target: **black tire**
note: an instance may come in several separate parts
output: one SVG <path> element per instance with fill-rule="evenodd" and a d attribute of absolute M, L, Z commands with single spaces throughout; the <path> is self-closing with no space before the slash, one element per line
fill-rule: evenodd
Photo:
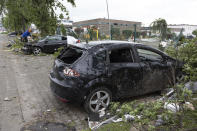
<path fill-rule="evenodd" d="M 40 47 L 34 47 L 33 49 L 33 53 L 34 55 L 38 55 L 41 54 L 42 50 Z"/>
<path fill-rule="evenodd" d="M 91 113 L 98 113 L 99 111 L 100 110 L 104 108 L 107 109 L 107 108 L 112 100 L 112 94 L 110 90 L 104 87 L 98 87 L 94 89 L 89 93 L 89 94 L 86 99 L 84 103 L 84 107 L 86 111 L 86 112 Z M 92 107 L 90 103 L 93 100 L 97 92 L 98 92 L 102 93 L 99 95 L 105 95 L 101 97 L 100 99 L 108 96 L 106 96 L 107 93 L 109 97 L 109 100 L 108 99 L 108 98 L 107 98 L 103 100 L 98 100 L 97 98 L 97 104 L 91 104 L 96 106 L 100 104 L 101 104 L 99 109 L 98 111 L 94 111 L 93 109 L 93 105 Z M 106 107 L 103 106 L 103 103 L 106 103 Z"/>
<path fill-rule="evenodd" d="M 184 81 L 185 75 L 182 73 L 178 73 L 180 74 L 176 75 L 176 83 L 180 83 Z"/>

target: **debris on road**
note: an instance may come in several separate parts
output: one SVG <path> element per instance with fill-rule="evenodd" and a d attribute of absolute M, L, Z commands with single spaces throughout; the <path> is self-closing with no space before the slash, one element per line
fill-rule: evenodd
<path fill-rule="evenodd" d="M 99 112 L 99 116 L 100 118 L 104 116 L 105 114 L 105 108 L 101 109 Z"/>
<path fill-rule="evenodd" d="M 112 122 L 116 123 L 121 122 L 124 120 L 121 118 L 119 118 L 115 120 L 112 120 Z"/>
<path fill-rule="evenodd" d="M 10 101 L 12 100 L 7 97 L 6 98 L 5 96 L 4 101 Z"/>
<path fill-rule="evenodd" d="M 170 88 L 168 92 L 161 98 L 158 100 L 162 101 L 171 96 L 174 94 L 174 89 L 172 88 Z"/>
<path fill-rule="evenodd" d="M 131 121 L 135 120 L 135 116 L 127 114 L 125 115 L 124 116 L 126 121 L 130 122 Z"/>
<path fill-rule="evenodd" d="M 127 114 L 124 115 L 124 119 L 122 118 L 117 118 L 117 116 L 114 116 L 108 119 L 101 122 L 97 121 L 91 121 L 89 117 L 88 120 L 88 125 L 91 130 L 95 130 L 102 126 L 102 125 L 112 123 L 112 122 L 116 123 L 124 121 L 129 122 L 133 121 L 134 119 L 135 121 L 135 117 L 137 117 L 139 119 L 142 117 L 140 116 L 135 116 Z"/>
<path fill-rule="evenodd" d="M 157 122 L 156 120 L 155 126 L 160 126 L 164 124 L 164 120 L 163 120 L 161 115 L 156 116 L 158 117 Z"/>
<path fill-rule="evenodd" d="M 97 121 L 89 121 L 89 117 L 88 120 L 88 125 L 91 130 L 93 130 L 97 129 L 104 124 L 107 124 L 113 122 L 113 120 L 115 120 L 117 116 L 114 116 L 102 122 L 97 122 L 99 121 L 95 122 Z"/>
<path fill-rule="evenodd" d="M 164 109 L 167 109 L 175 113 L 175 112 L 179 111 L 179 105 L 178 104 L 165 102 L 164 107 Z"/>
<path fill-rule="evenodd" d="M 48 108 L 47 112 L 51 112 L 50 108 L 49 110 Z"/>
<path fill-rule="evenodd" d="M 189 82 L 185 84 L 185 88 L 187 88 L 187 89 L 192 91 L 193 94 L 197 93 L 197 82 Z"/>
<path fill-rule="evenodd" d="M 184 106 L 188 109 L 193 110 L 195 110 L 194 106 L 192 106 L 194 105 L 189 102 L 185 102 Z"/>

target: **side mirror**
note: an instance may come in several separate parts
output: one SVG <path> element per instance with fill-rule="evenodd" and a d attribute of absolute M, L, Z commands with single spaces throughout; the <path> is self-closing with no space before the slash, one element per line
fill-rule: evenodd
<path fill-rule="evenodd" d="M 46 40 L 45 43 L 48 43 L 48 40 Z"/>

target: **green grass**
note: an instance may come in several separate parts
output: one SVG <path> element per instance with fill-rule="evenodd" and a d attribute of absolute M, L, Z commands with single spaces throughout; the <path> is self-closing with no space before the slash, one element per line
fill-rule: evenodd
<path fill-rule="evenodd" d="M 193 107 L 194 105 L 195 110 L 187 110 L 184 116 L 185 116 L 183 120 L 183 124 L 185 129 L 195 129 L 193 128 L 197 129 L 197 100 L 193 101 L 192 100 Z"/>
<path fill-rule="evenodd" d="M 131 123 L 124 122 L 120 122 L 118 123 L 113 123 L 107 124 L 98 129 L 97 131 L 130 131 L 131 125 Z"/>
<path fill-rule="evenodd" d="M 11 47 L 11 49 L 21 49 L 24 45 L 25 44 L 19 41 L 20 40 L 15 40 L 16 44 L 13 44 Z"/>
<path fill-rule="evenodd" d="M 58 48 L 58 49 L 53 55 L 54 58 L 57 58 L 60 54 L 61 50 L 65 48 L 63 47 L 62 47 Z"/>
<path fill-rule="evenodd" d="M 8 32 L 1 32 L 0 34 L 8 34 Z"/>
<path fill-rule="evenodd" d="M 130 131 L 131 125 L 131 123 L 125 122 L 120 122 L 116 123 L 111 123 L 103 125 L 99 128 L 95 131 Z M 80 130 L 83 131 L 91 131 L 91 129 L 82 129 L 84 130 Z"/>

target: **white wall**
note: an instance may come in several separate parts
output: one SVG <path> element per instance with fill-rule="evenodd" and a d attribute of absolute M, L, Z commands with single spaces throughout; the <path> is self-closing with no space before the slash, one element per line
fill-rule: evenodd
<path fill-rule="evenodd" d="M 184 29 L 183 33 L 185 36 L 189 36 L 192 35 L 192 32 L 197 29 L 197 25 L 169 25 L 168 28 L 181 28 L 179 29 L 183 28 Z M 181 32 L 176 32 L 174 33 L 178 34 Z"/>

